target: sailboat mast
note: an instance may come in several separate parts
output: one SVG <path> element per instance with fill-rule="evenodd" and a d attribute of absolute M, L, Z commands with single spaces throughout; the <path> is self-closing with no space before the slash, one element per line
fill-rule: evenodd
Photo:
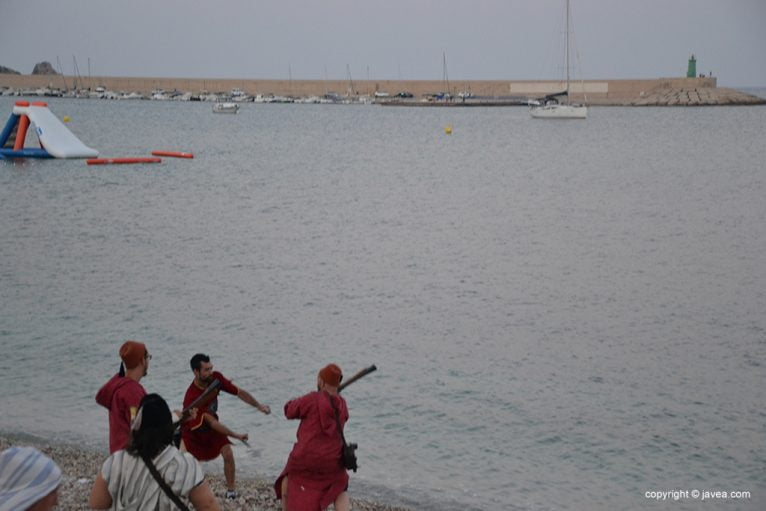
<path fill-rule="evenodd" d="M 450 94 L 450 90 L 448 74 L 447 70 L 446 57 L 446 52 L 443 52 L 443 81 L 445 85 L 447 94 Z"/>
<path fill-rule="evenodd" d="M 60 60 L 58 54 L 57 56 L 57 63 L 58 71 L 60 72 L 62 80 L 64 84 L 64 88 L 65 92 L 68 92 L 68 86 L 65 77 L 64 71 L 62 66 L 61 65 Z"/>
<path fill-rule="evenodd" d="M 565 64 L 566 68 L 566 79 L 567 103 L 571 103 L 570 99 L 569 86 L 570 79 L 569 50 L 569 37 L 570 9 L 570 1 L 568 0 L 566 2 L 566 60 Z"/>
<path fill-rule="evenodd" d="M 347 75 L 349 83 L 348 94 L 350 96 L 355 94 L 351 73 L 349 64 L 347 64 Z"/>

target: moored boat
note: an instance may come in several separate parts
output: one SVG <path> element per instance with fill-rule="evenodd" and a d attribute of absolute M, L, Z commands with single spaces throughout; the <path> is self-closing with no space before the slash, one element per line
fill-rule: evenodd
<path fill-rule="evenodd" d="M 570 0 L 566 0 L 566 51 L 565 56 L 566 78 L 566 90 L 560 93 L 548 95 L 540 100 L 530 101 L 530 114 L 533 118 L 564 119 L 587 119 L 587 106 L 580 104 L 571 104 L 570 98 Z M 564 97 L 563 102 L 559 101 L 558 97 Z"/>
<path fill-rule="evenodd" d="M 236 114 L 240 108 L 237 103 L 229 102 L 218 102 L 213 105 L 213 113 L 231 113 Z"/>

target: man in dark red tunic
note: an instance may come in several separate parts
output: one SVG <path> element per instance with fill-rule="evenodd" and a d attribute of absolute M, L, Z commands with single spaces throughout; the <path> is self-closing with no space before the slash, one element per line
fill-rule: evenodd
<path fill-rule="evenodd" d="M 235 486 L 235 461 L 228 436 L 247 442 L 248 435 L 234 432 L 220 422 L 217 414 L 218 402 L 217 397 L 221 390 L 236 396 L 265 414 L 270 414 L 270 408 L 266 405 L 260 404 L 251 394 L 235 385 L 219 372 L 215 371 L 209 357 L 203 354 L 196 354 L 189 362 L 195 377 L 185 395 L 183 405 L 185 409 L 198 398 L 213 381 L 218 380 L 221 385 L 196 406 L 196 416 L 181 423 L 182 440 L 181 449 L 189 452 L 200 461 L 209 461 L 222 455 L 224 463 L 224 471 L 227 487 L 226 498 L 238 498 Z"/>
<path fill-rule="evenodd" d="M 140 403 L 146 392 L 139 382 L 147 374 L 150 356 L 144 343 L 128 340 L 123 343 L 119 352 L 122 361 L 119 372 L 112 377 L 97 393 L 96 402 L 109 410 L 109 447 L 111 453 L 124 448 L 127 444 L 129 439 L 131 422 L 136 415 Z"/>
<path fill-rule="evenodd" d="M 287 402 L 284 408 L 286 418 L 301 420 L 297 433 L 297 440 L 289 456 L 287 464 L 274 485 L 277 498 L 282 499 L 282 508 L 286 511 L 321 511 L 334 503 L 335 511 L 347 511 L 351 508 L 347 490 L 349 477 L 342 463 L 342 442 L 339 429 L 347 422 L 349 416 L 346 401 L 337 393 L 342 377 L 341 369 L 336 364 L 329 364 L 320 371 L 317 378 L 317 391 Z"/>

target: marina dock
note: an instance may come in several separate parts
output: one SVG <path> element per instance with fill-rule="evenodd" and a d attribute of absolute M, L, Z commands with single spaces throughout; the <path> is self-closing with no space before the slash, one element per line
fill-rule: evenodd
<path fill-rule="evenodd" d="M 96 77 L 87 78 L 58 75 L 28 75 L 0 74 L 0 90 L 36 90 L 42 88 L 63 90 L 75 87 L 92 91 L 98 88 L 150 98 L 154 90 L 175 91 L 192 95 L 207 93 L 227 93 L 235 88 L 250 96 L 277 96 L 291 98 L 302 98 L 334 96 L 352 102 L 362 102 L 401 106 L 510 106 L 525 104 L 527 99 L 533 99 L 564 90 L 565 82 L 554 80 L 455 80 L 447 84 L 440 80 L 337 80 L 208 79 L 174 78 Z M 600 106 L 698 106 L 766 104 L 766 99 L 728 88 L 718 88 L 716 77 L 679 77 L 633 80 L 585 80 L 571 83 L 572 100 Z M 432 100 L 447 93 L 453 100 Z M 398 93 L 407 97 L 397 97 Z"/>

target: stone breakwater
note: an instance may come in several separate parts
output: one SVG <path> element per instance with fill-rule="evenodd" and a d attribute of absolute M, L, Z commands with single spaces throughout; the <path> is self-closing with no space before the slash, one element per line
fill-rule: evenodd
<path fill-rule="evenodd" d="M 564 82 L 555 80 L 453 80 L 448 83 L 437 80 L 304 80 L 240 79 L 163 78 L 119 77 L 93 77 L 89 78 L 62 76 L 0 74 L 0 88 L 26 89 L 53 88 L 64 90 L 75 88 L 93 90 L 101 86 L 111 91 L 134 92 L 150 97 L 153 90 L 178 91 L 200 94 L 204 91 L 225 94 L 236 88 L 253 97 L 275 95 L 299 98 L 324 95 L 332 93 L 351 99 L 395 97 L 398 93 L 405 92 L 412 95 L 412 102 L 420 101 L 431 95 L 447 92 L 456 98 L 463 94 L 478 98 L 531 99 L 562 91 L 566 87 Z M 766 100 L 731 89 L 717 87 L 717 77 L 672 77 L 668 78 L 626 80 L 584 80 L 571 82 L 570 91 L 574 101 L 584 101 L 593 105 L 634 106 L 672 106 L 679 105 L 694 106 L 766 104 Z"/>
<path fill-rule="evenodd" d="M 759 98 L 733 89 L 723 88 L 663 88 L 652 92 L 630 103 L 634 106 L 705 106 L 736 105 L 747 105 L 766 104 L 766 99 Z"/>
<path fill-rule="evenodd" d="M 59 501 L 57 509 L 61 511 L 85 511 L 90 509 L 88 502 L 93 482 L 107 456 L 105 453 L 85 450 L 69 445 L 53 444 L 37 439 L 0 437 L 0 451 L 12 446 L 33 446 L 54 460 L 61 469 L 63 474 L 59 492 Z M 240 496 L 237 500 L 226 500 L 224 497 L 226 489 L 222 475 L 206 475 L 207 480 L 222 506 L 223 511 L 281 511 L 281 502 L 276 499 L 272 485 L 272 481 L 238 478 L 237 485 Z M 408 511 L 407 509 L 352 498 L 352 509 L 359 511 Z"/>

